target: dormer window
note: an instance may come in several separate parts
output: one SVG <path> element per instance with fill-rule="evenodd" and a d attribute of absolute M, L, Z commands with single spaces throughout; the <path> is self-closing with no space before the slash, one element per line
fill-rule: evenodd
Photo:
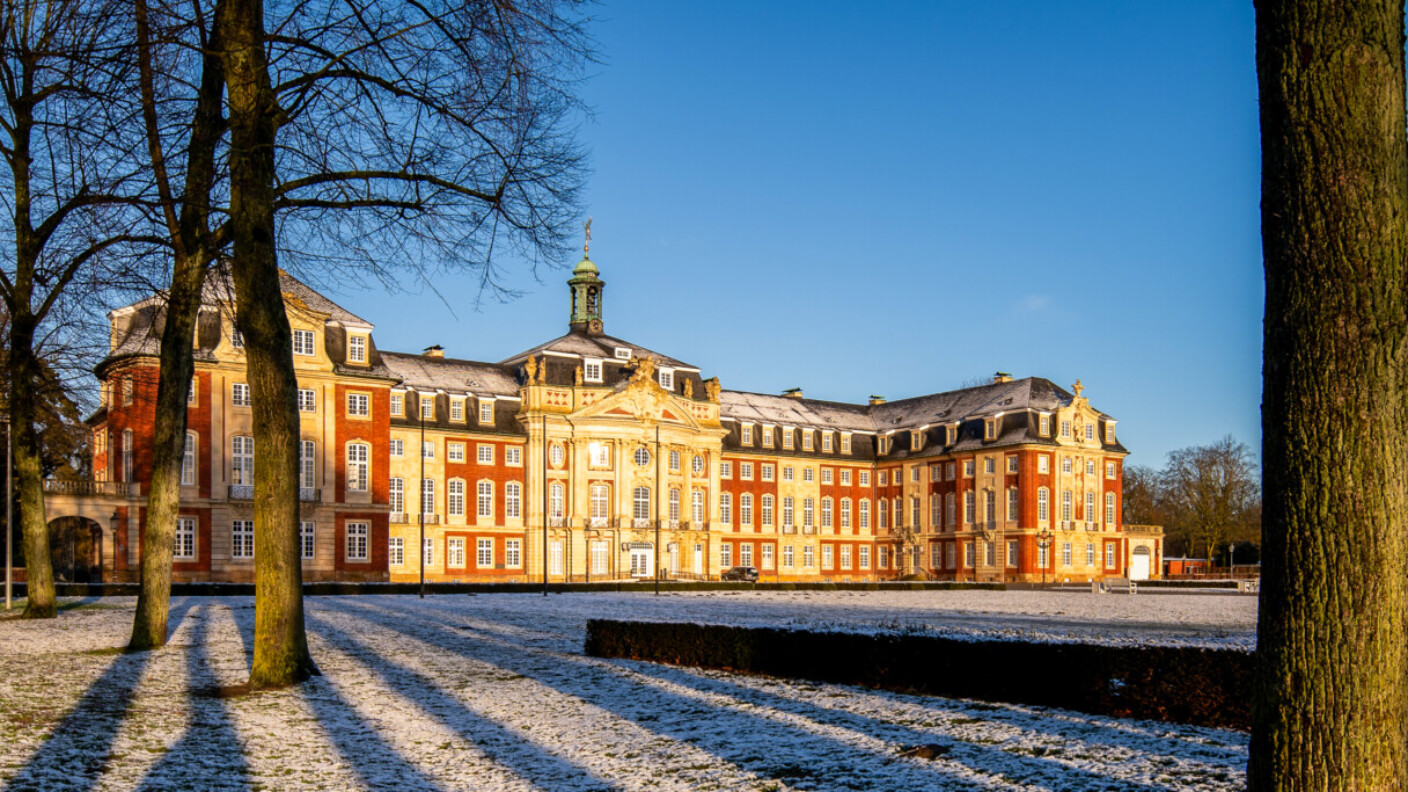
<path fill-rule="evenodd" d="M 1050 432 L 1050 416 L 1043 414 L 1038 416 L 1038 435 L 1044 437 L 1049 436 Z"/>
<path fill-rule="evenodd" d="M 843 433 L 841 436 L 841 453 L 847 455 L 851 454 L 852 448 L 852 436 L 848 433 Z"/>
<path fill-rule="evenodd" d="M 825 452 L 831 452 L 833 449 L 833 437 L 832 432 L 828 431 L 822 432 L 822 450 Z"/>
<path fill-rule="evenodd" d="M 390 411 L 392 415 L 401 416 L 404 414 L 404 396 L 401 394 L 393 393 L 390 397 Z"/>
<path fill-rule="evenodd" d="M 585 382 L 594 383 L 601 383 L 603 380 L 602 367 L 602 361 L 598 359 L 589 359 L 584 359 L 584 378 Z"/>
<path fill-rule="evenodd" d="M 946 444 L 951 445 L 955 444 L 957 440 L 958 430 L 958 425 L 951 425 L 946 428 L 947 439 Z"/>
<path fill-rule="evenodd" d="M 783 449 L 792 449 L 794 444 L 793 435 L 793 431 L 789 428 L 784 428 L 781 432 Z"/>
<path fill-rule="evenodd" d="M 985 440 L 990 441 L 995 440 L 997 436 L 996 428 L 997 424 L 996 419 L 991 418 L 985 420 Z"/>
<path fill-rule="evenodd" d="M 616 359 L 623 360 L 630 360 L 632 357 L 632 349 L 618 347 L 614 349 L 614 355 Z"/>
<path fill-rule="evenodd" d="M 293 354 L 303 356 L 312 356 L 314 353 L 314 335 L 313 331 L 303 330 L 293 330 Z"/>
<path fill-rule="evenodd" d="M 1105 442 L 1111 444 L 1115 443 L 1115 421 L 1107 421 L 1105 424 Z"/>
<path fill-rule="evenodd" d="M 911 451 L 917 451 L 922 448 L 923 444 L 924 433 L 918 429 L 911 432 Z"/>
<path fill-rule="evenodd" d="M 762 433 L 762 442 L 764 447 L 773 447 L 773 426 L 764 426 Z"/>
<path fill-rule="evenodd" d="M 243 337 L 241 332 L 236 328 L 232 327 L 231 330 L 230 344 L 232 348 L 241 349 L 244 347 Z"/>
<path fill-rule="evenodd" d="M 1072 425 L 1071 421 L 1067 420 L 1061 422 L 1061 437 L 1064 439 L 1070 439 L 1072 435 Z"/>
<path fill-rule="evenodd" d="M 434 406 L 434 396 L 424 395 L 419 398 L 420 410 L 420 417 L 425 420 L 433 420 L 435 415 Z"/>
<path fill-rule="evenodd" d="M 804 451 L 810 451 L 814 450 L 814 445 L 813 432 L 810 430 L 804 430 L 802 433 L 802 447 Z"/>
<path fill-rule="evenodd" d="M 662 368 L 658 370 L 658 380 L 661 387 L 666 390 L 673 391 L 674 385 L 674 369 Z"/>
<path fill-rule="evenodd" d="M 479 405 L 479 423 L 492 425 L 494 422 L 494 400 L 490 399 L 481 399 Z"/>
<path fill-rule="evenodd" d="M 752 445 L 753 441 L 753 427 L 749 424 L 745 424 L 741 426 L 741 437 L 740 441 L 742 445 Z"/>
<path fill-rule="evenodd" d="M 350 362 L 358 363 L 362 363 L 366 362 L 366 338 L 363 336 L 349 336 L 348 358 Z"/>
<path fill-rule="evenodd" d="M 1095 426 L 1092 422 L 1085 425 L 1085 439 L 1092 442 L 1095 438 Z"/>

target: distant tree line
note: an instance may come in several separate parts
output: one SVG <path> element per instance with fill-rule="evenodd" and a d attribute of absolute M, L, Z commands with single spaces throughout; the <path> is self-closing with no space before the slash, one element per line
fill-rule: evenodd
<path fill-rule="evenodd" d="M 1128 466 L 1124 473 L 1123 519 L 1126 524 L 1162 525 L 1165 530 L 1165 555 L 1207 558 L 1221 564 L 1258 562 L 1262 511 L 1258 472 L 1250 448 L 1229 435 L 1209 445 L 1188 447 L 1169 452 L 1165 465 L 1157 470 L 1147 466 Z"/>

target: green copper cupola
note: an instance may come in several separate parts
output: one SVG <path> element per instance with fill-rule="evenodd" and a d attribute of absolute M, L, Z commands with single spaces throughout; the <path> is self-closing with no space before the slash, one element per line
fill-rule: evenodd
<path fill-rule="evenodd" d="M 590 220 L 584 225 L 586 232 L 586 241 L 583 259 L 575 266 L 572 277 L 568 282 L 571 294 L 571 308 L 570 327 L 572 331 L 585 333 L 589 335 L 599 335 L 603 334 L 602 309 L 602 300 L 605 283 L 599 276 L 599 269 L 589 258 Z"/>

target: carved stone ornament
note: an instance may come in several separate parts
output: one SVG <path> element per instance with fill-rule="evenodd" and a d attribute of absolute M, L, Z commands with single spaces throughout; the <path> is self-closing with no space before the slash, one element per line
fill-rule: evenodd
<path fill-rule="evenodd" d="M 646 356 L 640 358 L 635 373 L 632 377 L 632 382 L 643 381 L 652 381 L 654 377 L 655 365 L 654 357 Z"/>
<path fill-rule="evenodd" d="M 717 403 L 719 400 L 719 395 L 721 390 L 721 386 L 717 377 L 704 381 L 706 393 L 709 401 Z"/>
<path fill-rule="evenodd" d="M 575 385 L 580 386 L 584 384 L 584 373 L 582 365 L 578 365 L 575 369 L 574 376 L 574 381 Z"/>
<path fill-rule="evenodd" d="M 530 356 L 527 360 L 524 366 L 527 378 L 527 384 L 536 384 L 538 375 L 538 364 L 535 358 Z"/>
<path fill-rule="evenodd" d="M 692 380 L 688 379 L 685 379 L 683 385 L 683 396 L 688 399 L 693 399 L 693 391 Z"/>
<path fill-rule="evenodd" d="M 1079 377 L 1072 387 L 1073 392 L 1077 398 L 1081 398 L 1084 388 Z"/>

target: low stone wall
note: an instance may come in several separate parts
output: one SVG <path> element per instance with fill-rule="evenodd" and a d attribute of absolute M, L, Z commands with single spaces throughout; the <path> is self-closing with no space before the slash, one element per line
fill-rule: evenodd
<path fill-rule="evenodd" d="M 847 583 L 815 582 L 760 583 L 662 581 L 659 586 L 660 591 L 708 591 L 731 590 L 789 591 L 797 590 L 816 591 L 883 591 L 1004 590 L 1004 584 L 935 582 L 881 582 Z M 420 590 L 419 583 L 370 583 L 347 581 L 316 581 L 303 583 L 304 594 L 309 596 L 387 594 L 417 594 Z M 428 594 L 502 593 L 537 593 L 543 591 L 543 583 L 427 583 L 425 589 Z M 253 583 L 201 583 L 177 582 L 172 585 L 172 596 L 253 596 Z M 580 592 L 654 592 L 655 584 L 651 581 L 616 581 L 595 583 L 549 583 L 548 590 L 553 593 Z M 106 596 L 137 596 L 138 583 L 73 584 L 57 583 L 56 588 L 59 597 Z M 14 588 L 16 597 L 24 596 L 25 584 L 17 583 Z"/>
<path fill-rule="evenodd" d="M 1148 719 L 1248 730 L 1254 655 L 1233 650 L 965 640 L 914 634 L 860 634 L 693 624 L 590 620 L 587 626 L 585 652 L 591 656 L 634 659 L 988 701 L 1064 708 L 1098 715 Z"/>

